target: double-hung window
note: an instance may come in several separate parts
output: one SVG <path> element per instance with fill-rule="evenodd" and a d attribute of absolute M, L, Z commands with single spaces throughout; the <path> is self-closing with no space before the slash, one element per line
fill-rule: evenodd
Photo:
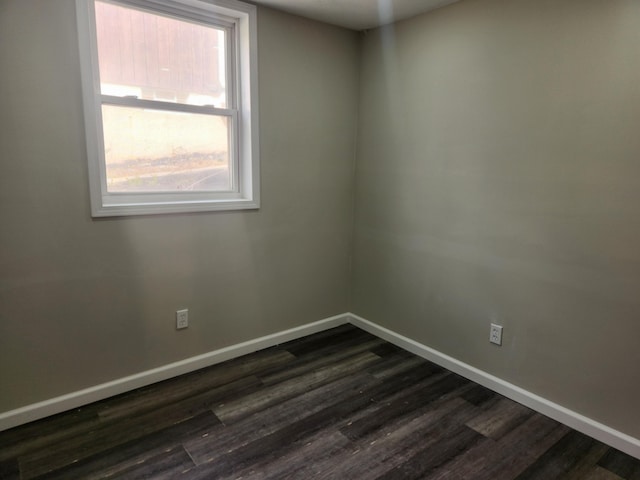
<path fill-rule="evenodd" d="M 257 208 L 259 204 L 256 57 L 256 7 L 233 0 L 77 0 L 77 8 L 92 216 L 106 216 Z"/>

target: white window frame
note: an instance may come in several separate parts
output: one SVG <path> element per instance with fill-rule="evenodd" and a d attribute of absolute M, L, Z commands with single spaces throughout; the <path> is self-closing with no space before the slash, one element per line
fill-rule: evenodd
<path fill-rule="evenodd" d="M 231 52 L 232 73 L 230 79 L 235 98 L 226 109 L 151 101 L 157 108 L 229 116 L 232 133 L 230 137 L 230 167 L 234 179 L 231 192 L 202 192 L 120 193 L 108 192 L 107 185 L 102 116 L 102 103 L 142 107 L 150 101 L 135 98 L 102 96 L 100 84 L 94 0 L 76 0 L 87 152 L 92 217 L 119 216 L 230 210 L 257 209 L 260 204 L 257 65 L 257 23 L 255 6 L 234 0 L 105 0 L 120 5 L 141 8 L 153 12 L 216 25 L 223 21 L 231 25 L 230 45 L 226 52 Z"/>

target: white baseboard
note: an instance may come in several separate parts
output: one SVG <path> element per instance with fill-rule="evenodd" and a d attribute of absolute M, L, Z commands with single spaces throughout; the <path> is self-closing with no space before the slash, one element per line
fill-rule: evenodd
<path fill-rule="evenodd" d="M 640 460 L 640 440 L 609 427 L 501 379 L 433 349 L 351 313 L 349 313 L 349 322 L 366 331 L 449 370 L 471 380 L 555 420 L 632 456 Z"/>
<path fill-rule="evenodd" d="M 351 313 L 346 313 L 301 326 L 234 345 L 92 387 L 9 411 L 0 413 L 0 432 L 7 429 L 142 387 L 282 343 L 347 323 L 352 324 L 377 336 L 492 390 L 630 455 L 640 459 L 640 440 L 625 434 L 467 364 Z"/>
<path fill-rule="evenodd" d="M 0 413 L 0 431 L 4 430 L 52 415 L 56 414 L 116 395 L 184 374 L 253 352 L 347 323 L 350 318 L 346 313 L 315 322 L 227 347 L 112 381 L 5 412 Z"/>

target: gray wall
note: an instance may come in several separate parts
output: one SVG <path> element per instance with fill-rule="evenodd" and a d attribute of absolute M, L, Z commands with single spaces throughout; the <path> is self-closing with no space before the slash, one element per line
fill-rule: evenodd
<path fill-rule="evenodd" d="M 363 45 L 357 172 L 352 311 L 389 328 L 640 439 L 638 412 L 640 401 L 640 151 L 640 2 L 634 0 L 466 0 L 449 7 L 366 35 Z M 488 344 L 489 322 L 504 324 L 504 347 Z"/>
<path fill-rule="evenodd" d="M 0 9 L 0 413 L 219 348 L 345 312 L 347 303 L 357 91 L 359 42 L 357 34 L 265 9 L 259 9 L 260 117 L 263 207 L 259 211 L 91 220 L 89 207 L 74 5 L 73 0 L 1 0 Z M 187 331 L 175 332 L 174 311 L 188 306 L 191 326 Z"/>

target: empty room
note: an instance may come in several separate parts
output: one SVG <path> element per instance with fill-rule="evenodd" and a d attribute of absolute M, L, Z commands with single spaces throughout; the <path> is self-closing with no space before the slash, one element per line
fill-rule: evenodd
<path fill-rule="evenodd" d="M 61 0 L 0 0 L 0 479 L 160 478 L 211 479 L 640 479 L 640 0 Z"/>

